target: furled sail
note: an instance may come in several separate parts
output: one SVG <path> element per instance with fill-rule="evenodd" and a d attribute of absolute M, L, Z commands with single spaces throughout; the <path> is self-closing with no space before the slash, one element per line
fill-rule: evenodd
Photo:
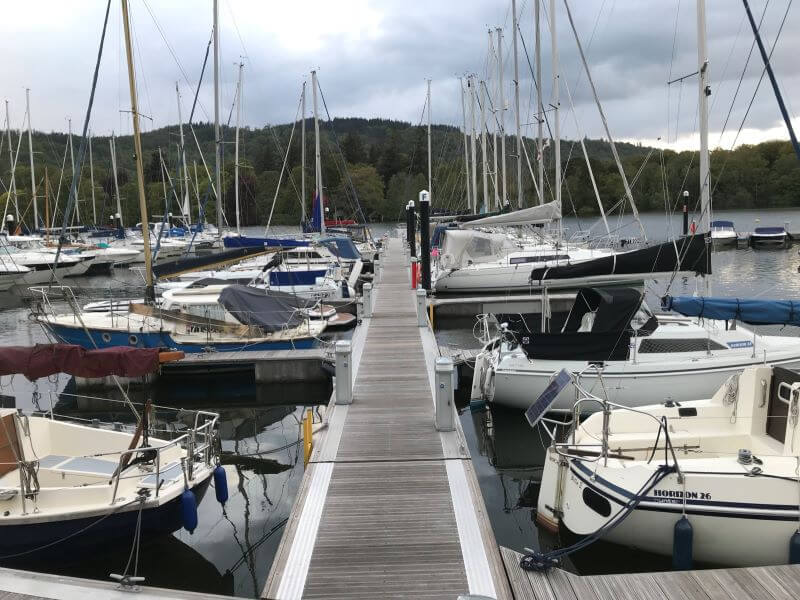
<path fill-rule="evenodd" d="M 736 320 L 755 325 L 789 325 L 800 326 L 800 302 L 789 300 L 770 300 L 710 297 L 674 296 L 668 295 L 662 298 L 661 304 L 663 309 L 674 311 L 686 316 L 723 320 Z"/>
<path fill-rule="evenodd" d="M 466 222 L 461 224 L 462 228 L 493 226 L 514 226 L 544 224 L 561 219 L 561 204 L 557 201 L 556 201 L 519 210 L 495 215 Z"/>
<path fill-rule="evenodd" d="M 173 261 L 159 263 L 153 267 L 153 273 L 156 278 L 166 278 L 193 271 L 217 268 L 238 262 L 244 259 L 253 257 L 273 251 L 262 246 L 258 247 L 244 247 L 212 254 L 177 259 Z"/>
<path fill-rule="evenodd" d="M 80 377 L 92 378 L 113 375 L 128 377 L 136 377 L 157 371 L 160 363 L 160 352 L 158 348 L 115 347 L 100 349 L 88 350 L 76 345 L 60 344 L 38 344 L 32 347 L 15 346 L 0 348 L 0 375 L 24 374 L 30 381 L 58 373 L 65 373 Z"/>
<path fill-rule="evenodd" d="M 597 277 L 612 275 L 651 276 L 658 273 L 691 272 L 702 275 L 711 274 L 710 254 L 706 240 L 707 236 L 695 235 L 641 249 L 578 262 L 563 266 L 545 267 L 532 270 L 530 277 L 531 283 L 539 283 L 554 280 Z"/>

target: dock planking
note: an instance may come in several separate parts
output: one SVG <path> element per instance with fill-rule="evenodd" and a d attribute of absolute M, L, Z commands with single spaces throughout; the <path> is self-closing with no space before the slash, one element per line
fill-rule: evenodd
<path fill-rule="evenodd" d="M 664 572 L 582 576 L 573 574 L 557 568 L 539 572 L 524 571 L 520 566 L 521 553 L 507 548 L 501 548 L 501 554 L 509 579 L 516 600 L 752 600 L 788 600 L 800 597 L 800 566 L 781 566 Z"/>
<path fill-rule="evenodd" d="M 496 598 L 512 598 L 460 426 L 453 432 L 436 432 L 433 421 L 432 362 L 438 351 L 432 331 L 418 326 L 415 301 L 399 240 L 390 240 L 382 278 L 375 288 L 373 314 L 353 336 L 354 379 L 352 405 L 332 405 L 327 427 L 322 429 L 263 593 L 263 598 L 455 598 L 460 594 L 483 594 Z"/>

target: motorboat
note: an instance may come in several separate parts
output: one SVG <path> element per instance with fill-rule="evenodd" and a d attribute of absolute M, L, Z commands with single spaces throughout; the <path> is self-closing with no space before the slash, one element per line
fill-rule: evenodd
<path fill-rule="evenodd" d="M 719 247 L 736 246 L 738 242 L 738 234 L 732 221 L 724 220 L 716 220 L 710 222 L 710 231 L 712 243 L 715 247 Z"/>
<path fill-rule="evenodd" d="M 575 421 L 567 438 L 551 445 L 545 458 L 536 520 L 547 529 L 565 529 L 587 541 L 598 539 L 672 557 L 675 564 L 688 569 L 692 560 L 737 567 L 788 564 L 791 553 L 800 550 L 798 490 L 798 465 L 800 461 L 800 373 L 762 364 L 729 376 L 709 399 L 662 403 L 660 394 L 652 394 L 650 388 L 641 387 L 644 404 L 632 410 L 586 390 L 575 378 L 580 390 L 574 408 L 575 418 L 588 403 L 600 409 L 584 421 Z M 525 558 L 546 567 L 558 556 L 569 552 L 569 548 Z"/>
<path fill-rule="evenodd" d="M 162 300 L 160 305 L 129 303 L 126 311 L 112 310 L 106 312 L 84 311 L 56 314 L 49 297 L 51 293 L 65 294 L 72 299 L 70 306 L 78 306 L 69 287 L 30 288 L 40 299 L 32 309 L 33 318 L 57 341 L 86 348 L 124 346 L 143 348 L 169 348 L 190 353 L 200 353 L 210 351 L 277 350 L 313 347 L 327 326 L 324 320 L 313 320 L 285 299 L 268 295 L 262 290 L 252 290 L 246 286 L 232 285 L 213 291 L 204 289 Z"/>
<path fill-rule="evenodd" d="M 0 554 L 4 561 L 31 560 L 97 552 L 99 548 L 119 543 L 130 545 L 137 535 L 148 542 L 155 535 L 168 535 L 184 526 L 191 531 L 197 526 L 197 507 L 213 475 L 220 500 L 228 499 L 224 469 L 218 465 L 217 413 L 192 411 L 193 421 L 171 440 L 151 435 L 148 414 L 152 408 L 148 401 L 133 432 L 110 424 L 86 425 L 85 420 L 71 421 L 45 413 L 24 414 L 16 409 L 0 409 L 0 506 L 4 516 L 0 521 Z M 0 374 L 24 373 L 31 380 L 60 372 L 81 376 L 138 376 L 157 371 L 164 355 L 157 349 L 120 348 L 88 351 L 74 346 L 38 345 L 34 347 L 7 347 L 0 349 Z"/>
<path fill-rule="evenodd" d="M 755 227 L 750 236 L 750 243 L 755 248 L 785 248 L 789 242 L 789 234 L 783 226 L 769 226 L 767 227 Z"/>
<path fill-rule="evenodd" d="M 610 402 L 633 407 L 664 401 L 682 402 L 710 395 L 730 376 L 750 366 L 761 364 L 800 368 L 800 339 L 793 337 L 760 335 L 743 326 L 741 322 L 799 324 L 791 315 L 792 305 L 781 306 L 778 315 L 769 312 L 777 301 L 759 301 L 751 309 L 733 301 L 725 310 L 711 312 L 712 299 L 666 298 L 665 309 L 675 310 L 694 304 L 700 305 L 686 314 L 654 314 L 645 303 L 642 290 L 631 288 L 584 288 L 579 291 L 567 315 L 553 315 L 543 327 L 531 327 L 526 315 L 498 315 L 501 322 L 500 335 L 488 341 L 476 359 L 472 391 L 473 397 L 524 409 L 548 386 L 554 374 L 564 368 L 571 373 L 584 373 L 590 364 L 603 364 L 602 381 L 594 371 L 583 375 L 584 387 L 595 394 L 604 383 Z M 551 410 L 570 412 L 575 399 L 574 389 L 562 389 Z"/>

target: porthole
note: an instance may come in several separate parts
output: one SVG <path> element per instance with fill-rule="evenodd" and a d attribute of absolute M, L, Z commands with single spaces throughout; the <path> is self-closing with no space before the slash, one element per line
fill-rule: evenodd
<path fill-rule="evenodd" d="M 136 335 L 132 334 L 129 337 L 129 342 L 131 346 L 136 346 L 138 343 L 138 338 Z"/>
<path fill-rule="evenodd" d="M 103 332 L 105 333 L 102 333 L 102 338 L 103 342 L 108 343 L 112 342 L 111 341 L 111 334 L 107 332 Z"/>
<path fill-rule="evenodd" d="M 585 504 L 594 511 L 604 517 L 608 517 L 611 513 L 611 507 L 609 501 L 588 486 L 583 489 L 582 497 Z"/>

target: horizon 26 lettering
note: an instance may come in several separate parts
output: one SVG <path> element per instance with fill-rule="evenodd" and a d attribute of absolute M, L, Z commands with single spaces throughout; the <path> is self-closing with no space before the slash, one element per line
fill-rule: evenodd
<path fill-rule="evenodd" d="M 675 498 L 684 499 L 684 490 L 665 490 L 657 489 L 653 491 L 653 496 L 659 498 Z M 686 498 L 689 499 L 711 500 L 711 493 L 707 492 L 685 491 Z"/>

